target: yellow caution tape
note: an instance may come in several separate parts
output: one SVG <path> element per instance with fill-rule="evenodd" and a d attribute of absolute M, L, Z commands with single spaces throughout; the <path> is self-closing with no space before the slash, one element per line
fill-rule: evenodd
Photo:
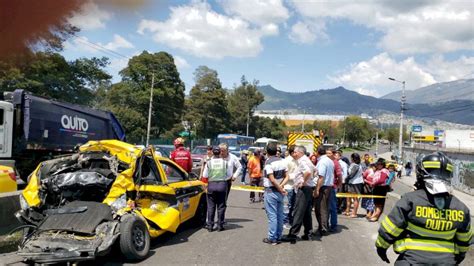
<path fill-rule="evenodd" d="M 338 193 L 337 192 L 336 197 L 341 198 L 386 198 L 386 196 L 372 195 L 359 194 L 349 193 Z M 232 185 L 231 189 L 234 190 L 240 191 L 255 192 L 262 192 L 264 191 L 264 187 L 251 186 L 245 185 Z"/>
<path fill-rule="evenodd" d="M 234 190 L 242 191 L 257 192 L 262 192 L 264 191 L 264 187 L 251 186 L 245 185 L 232 185 L 231 189 Z"/>
<path fill-rule="evenodd" d="M 337 192 L 336 197 L 341 198 L 386 198 L 386 196 L 374 195 L 359 194 L 351 193 L 338 193 Z"/>

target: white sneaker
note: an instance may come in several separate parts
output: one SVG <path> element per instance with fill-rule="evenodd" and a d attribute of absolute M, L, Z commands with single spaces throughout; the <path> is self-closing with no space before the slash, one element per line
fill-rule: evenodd
<path fill-rule="evenodd" d="M 289 229 L 287 230 L 291 229 L 291 225 L 288 223 L 286 223 L 283 225 L 284 229 Z"/>

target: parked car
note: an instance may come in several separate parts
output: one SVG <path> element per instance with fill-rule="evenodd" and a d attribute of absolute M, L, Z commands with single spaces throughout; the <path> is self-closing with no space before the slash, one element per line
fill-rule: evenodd
<path fill-rule="evenodd" d="M 17 189 L 17 175 L 15 171 L 12 167 L 0 165 L 0 193 L 5 192 L 9 192 L 16 191 Z"/>
<path fill-rule="evenodd" d="M 115 242 L 125 257 L 130 260 L 141 260 L 147 257 L 150 249 L 150 239 L 167 232 L 175 232 L 180 225 L 187 221 L 197 226 L 203 226 L 206 220 L 206 200 L 204 183 L 197 180 L 169 159 L 157 156 L 153 147 L 143 148 L 115 140 L 89 141 L 75 154 L 43 162 L 32 174 L 28 184 L 20 196 L 21 210 L 15 214 L 26 229 L 18 252 L 27 262 L 42 263 L 75 262 L 92 259 L 108 254 Z"/>
<path fill-rule="evenodd" d="M 397 170 L 399 163 L 397 161 L 393 160 L 388 160 L 387 159 L 386 164 L 387 169 L 389 166 L 393 166 L 395 170 L 396 168 Z"/>
<path fill-rule="evenodd" d="M 204 159 L 207 155 L 207 146 L 197 146 L 191 151 L 191 155 L 193 162 L 193 170 L 197 169 L 198 173 L 199 173 L 201 167 Z"/>
<path fill-rule="evenodd" d="M 175 147 L 172 145 L 164 145 L 158 144 L 160 145 L 153 145 L 155 149 L 155 151 L 159 153 L 159 155 L 163 157 L 170 158 L 170 156 L 173 150 L 175 150 Z"/>

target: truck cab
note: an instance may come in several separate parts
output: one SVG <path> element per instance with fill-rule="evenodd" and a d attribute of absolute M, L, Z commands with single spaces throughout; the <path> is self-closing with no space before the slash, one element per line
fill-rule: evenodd
<path fill-rule="evenodd" d="M 12 155 L 12 147 L 13 117 L 14 111 L 13 104 L 9 102 L 4 101 L 0 101 L 0 160 L 7 159 L 11 159 Z"/>

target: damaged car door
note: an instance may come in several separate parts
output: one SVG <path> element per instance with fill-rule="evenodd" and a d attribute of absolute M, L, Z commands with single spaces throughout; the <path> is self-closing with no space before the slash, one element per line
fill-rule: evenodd
<path fill-rule="evenodd" d="M 152 152 L 145 155 L 140 158 L 138 173 L 137 182 L 138 187 L 137 196 L 135 202 L 140 212 L 148 221 L 150 235 L 153 237 L 159 236 L 166 231 L 175 232 L 180 223 L 180 213 L 176 196 L 175 190 L 164 183 L 162 174 L 157 165 Z"/>
<path fill-rule="evenodd" d="M 181 215 L 181 222 L 186 221 L 194 217 L 200 202 L 200 198 L 199 196 L 203 189 L 200 185 L 200 181 L 195 180 L 191 180 L 186 172 L 177 166 L 169 160 L 161 159 L 160 162 L 162 168 L 167 178 L 166 183 L 175 190 L 176 197 Z"/>

